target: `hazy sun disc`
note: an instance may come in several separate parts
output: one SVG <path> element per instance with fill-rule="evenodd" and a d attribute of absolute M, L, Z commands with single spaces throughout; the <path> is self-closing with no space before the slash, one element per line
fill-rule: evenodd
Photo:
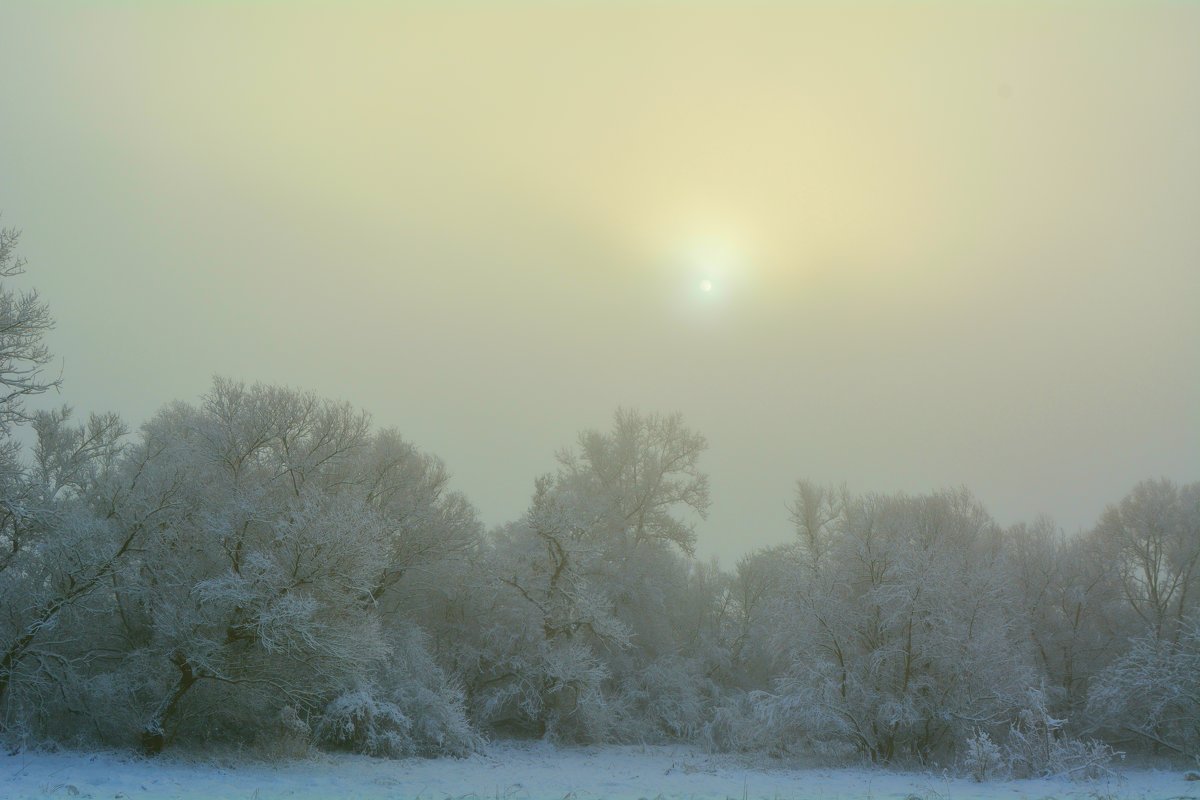
<path fill-rule="evenodd" d="M 707 293 L 712 291 L 713 285 L 711 281 L 707 279 L 700 281 L 699 286 L 700 290 Z"/>

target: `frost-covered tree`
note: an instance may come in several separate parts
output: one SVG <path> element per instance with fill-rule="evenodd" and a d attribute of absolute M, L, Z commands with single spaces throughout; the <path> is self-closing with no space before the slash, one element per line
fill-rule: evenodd
<path fill-rule="evenodd" d="M 84 424 L 74 425 L 68 408 L 36 413 L 33 426 L 37 436 L 31 459 L 19 473 L 23 502 L 20 513 L 9 517 L 7 549 L 0 573 L 0 706 L 4 728 L 19 727 L 25 711 L 40 708 L 39 698 L 50 692 L 64 693 L 76 666 L 91 658 L 87 638 L 72 630 L 69 620 L 88 616 L 104 602 L 99 598 L 146 532 L 145 524 L 118 525 L 110 497 L 121 490 L 114 481 L 113 468 L 123 450 L 124 425 L 113 415 L 94 415 Z"/>
<path fill-rule="evenodd" d="M 42 724 L 53 735 L 71 733 L 127 742 L 136 735 L 146 752 L 157 752 L 175 738 L 244 740 L 318 728 L 354 695 L 411 717 L 423 708 L 427 717 L 393 735 L 408 738 L 391 752 L 459 751 L 471 745 L 459 691 L 424 650 L 426 638 L 405 615 L 398 593 L 405 572 L 436 561 L 435 552 L 456 550 L 478 525 L 462 499 L 445 491 L 440 465 L 403 443 L 393 432 L 372 434 L 366 414 L 307 393 L 218 380 L 199 406 L 173 403 L 148 422 L 128 452 L 105 469 L 93 490 L 77 493 L 73 522 L 60 521 L 55 542 L 88 541 L 77 553 L 109 553 L 107 561 L 87 555 L 88 570 L 67 569 L 52 598 L 61 598 L 85 588 L 91 594 L 75 618 L 58 620 L 48 653 L 77 667 L 60 700 L 41 704 L 58 715 Z M 38 467 L 49 476 L 80 473 L 48 451 Z M 322 740 L 353 746 L 367 739 L 326 737 Z M 80 436 L 58 436 L 64 442 L 81 442 Z"/>
<path fill-rule="evenodd" d="M 1020 710 L 1037 701 L 1025 626 L 999 546 L 999 531 L 979 503 L 963 489 L 916 497 L 871 495 L 857 498 L 820 491 L 801 483 L 795 510 L 799 536 L 793 557 L 793 580 L 775 606 L 776 643 L 790 661 L 762 708 L 782 733 L 821 745 L 840 743 L 880 761 L 905 756 L 923 759 L 951 748 L 974 729 L 1006 727 Z"/>
<path fill-rule="evenodd" d="M 762 549 L 739 560 L 728 584 L 728 610 L 725 620 L 730 661 L 728 682 L 745 690 L 759 690 L 768 688 L 772 676 L 778 673 L 782 666 L 781 655 L 773 645 L 773 607 L 794 576 L 787 574 L 793 560 L 791 547 L 786 546 Z"/>
<path fill-rule="evenodd" d="M 481 543 L 482 531 L 475 509 L 464 495 L 449 488 L 450 474 L 443 462 L 435 456 L 421 452 L 391 428 L 375 433 L 359 458 L 357 468 L 363 475 L 362 493 L 364 501 L 384 521 L 386 554 L 371 592 L 372 597 L 386 612 L 411 614 L 426 606 L 431 593 L 437 593 L 445 578 L 447 569 L 458 570 L 465 558 Z"/>
<path fill-rule="evenodd" d="M 706 684 L 721 659 L 713 654 L 718 622 L 710 611 L 722 590 L 719 579 L 689 558 L 694 542 L 692 515 L 704 514 L 708 506 L 707 479 L 697 466 L 705 440 L 684 425 L 679 415 L 660 416 L 619 409 L 611 432 L 584 431 L 576 449 L 560 452 L 558 473 L 538 480 L 529 513 L 494 536 L 492 566 L 495 593 L 489 605 L 491 625 L 477 632 L 472 656 L 481 669 L 469 690 L 481 720 L 562 738 L 597 739 L 691 735 L 703 720 Z"/>
<path fill-rule="evenodd" d="M 125 428 L 115 415 L 94 415 L 82 425 L 73 425 L 69 408 L 29 413 L 23 401 L 60 386 L 60 380 L 44 374 L 51 357 L 43 339 L 54 323 L 47 307 L 35 292 L 16 292 L 5 280 L 23 273 L 25 261 L 15 254 L 20 233 L 10 228 L 0 229 L 0 610 L 0 727 L 10 729 L 23 723 L 23 710 L 38 707 L 30 698 L 58 683 L 71 662 L 51 645 L 62 622 L 111 577 L 116 563 L 128 550 L 131 542 L 107 536 L 107 521 L 93 518 L 88 507 L 102 476 L 118 455 Z M 35 437 L 32 454 L 23 453 L 14 427 L 31 423 Z"/>
<path fill-rule="evenodd" d="M 235 707 L 251 717 L 276 700 L 305 708 L 315 707 L 323 696 L 383 656 L 376 617 L 365 602 L 382 559 L 382 526 L 360 503 L 331 490 L 350 476 L 347 461 L 367 443 L 367 419 L 345 406 L 270 387 L 254 387 L 218 380 L 200 408 L 175 403 L 144 426 L 142 448 L 153 457 L 128 466 L 146 477 L 135 491 L 158 495 L 158 484 L 174 486 L 170 508 L 156 520 L 155 534 L 144 543 L 136 566 L 122 571 L 116 589 L 128 638 L 137 643 L 114 669 L 133 683 L 131 705 L 142 709 L 142 748 L 155 753 L 190 720 L 202 725 L 226 718 L 220 706 Z"/>
<path fill-rule="evenodd" d="M 1047 680 L 1047 700 L 1053 711 L 1073 721 L 1077 721 L 1086 703 L 1089 680 L 1118 654 L 1123 644 L 1120 607 L 1123 603 L 1119 586 L 1103 556 L 1085 537 L 1068 537 L 1047 517 L 1030 524 L 1020 524 L 1006 531 L 1005 543 L 1009 561 L 1030 627 L 1030 635 L 1041 671 Z"/>
<path fill-rule="evenodd" d="M 494 584 L 490 615 L 484 628 L 472 693 L 479 718 L 488 724 L 570 739 L 604 739 L 613 721 L 602 688 L 609 673 L 599 651 L 604 648 L 622 649 L 629 645 L 630 632 L 613 614 L 612 602 L 594 579 L 603 552 L 555 490 L 551 478 L 539 479 L 531 506 L 523 519 L 496 533 L 491 567 Z"/>
<path fill-rule="evenodd" d="M 588 430 L 580 433 L 576 449 L 561 451 L 557 484 L 575 497 L 590 526 L 601 529 L 629 549 L 651 542 L 673 543 L 690 556 L 695 544 L 694 526 L 681 512 L 689 511 L 704 517 L 710 504 L 708 478 L 699 468 L 699 459 L 707 445 L 703 436 L 685 427 L 681 414 L 644 414 L 628 409 L 618 409 L 611 432 Z"/>
<path fill-rule="evenodd" d="M 45 376 L 45 369 L 51 358 L 44 336 L 54 327 L 48 307 L 34 291 L 20 292 L 12 288 L 8 280 L 24 273 L 25 261 L 17 255 L 20 232 L 11 228 L 0 228 L 0 571 L 21 550 L 39 500 L 29 493 L 36 491 L 20 458 L 21 444 L 14 434 L 14 427 L 33 421 L 24 404 L 25 399 L 58 387 L 61 381 Z"/>
<path fill-rule="evenodd" d="M 555 486 L 558 497 L 586 527 L 588 540 L 598 553 L 589 571 L 591 581 L 611 603 L 615 618 L 629 630 L 631 646 L 603 650 L 610 676 L 608 698 L 622 715 L 621 731 L 628 739 L 690 738 L 703 724 L 716 689 L 714 679 L 728 660 L 721 641 L 723 580 L 693 558 L 695 520 L 706 515 L 710 502 L 708 480 L 699 463 L 707 443 L 702 435 L 686 426 L 680 414 L 661 415 L 618 409 L 609 432 L 591 430 L 581 433 L 575 449 L 561 452 Z"/>
<path fill-rule="evenodd" d="M 1200 758 L 1200 614 L 1193 614 L 1181 621 L 1171 641 L 1150 634 L 1135 639 L 1127 652 L 1099 674 L 1093 683 L 1088 699 L 1088 713 L 1098 724 L 1118 734 L 1133 734 L 1154 746 L 1159 746 L 1193 759 Z"/>
<path fill-rule="evenodd" d="M 12 228 L 0 228 L 0 436 L 7 437 L 13 426 L 30 421 L 23 402 L 26 398 L 59 387 L 62 380 L 45 375 L 45 368 L 52 358 L 43 338 L 53 328 L 53 320 L 46 305 L 35 291 L 17 292 L 3 280 L 23 274 L 26 261 L 17 255 L 20 232 Z"/>
<path fill-rule="evenodd" d="M 1179 486 L 1165 479 L 1140 482 L 1120 503 L 1107 508 L 1091 535 L 1093 544 L 1110 565 L 1126 602 L 1139 621 L 1142 629 L 1158 639 L 1177 641 L 1184 620 L 1192 610 L 1200 606 L 1200 483 Z"/>

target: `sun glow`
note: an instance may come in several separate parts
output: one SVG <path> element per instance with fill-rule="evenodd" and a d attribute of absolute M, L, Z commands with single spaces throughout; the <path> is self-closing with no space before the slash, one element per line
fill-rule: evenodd
<path fill-rule="evenodd" d="M 670 261 L 673 274 L 670 282 L 689 299 L 684 301 L 690 308 L 705 309 L 705 314 L 710 314 L 719 307 L 724 307 L 732 303 L 743 306 L 751 279 L 751 266 L 754 260 L 746 250 L 744 241 L 727 236 L 707 235 L 694 235 L 687 238 L 687 243 L 679 247 Z"/>

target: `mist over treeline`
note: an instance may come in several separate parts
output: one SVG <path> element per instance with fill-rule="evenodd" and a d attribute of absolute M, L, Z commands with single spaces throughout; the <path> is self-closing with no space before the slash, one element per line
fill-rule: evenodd
<path fill-rule="evenodd" d="M 349 404 L 282 387 L 216 379 L 202 398 L 168 403 L 136 432 L 111 413 L 77 420 L 68 407 L 32 411 L 25 401 L 62 385 L 43 340 L 53 318 L 36 293 L 13 287 L 22 269 L 15 230 L 0 233 L 0 734 L 11 748 L 57 743 L 142 750 L 232 744 L 269 756 L 301 755 L 316 747 L 386 756 L 468 754 L 491 737 L 542 737 L 561 742 L 694 742 L 712 749 L 953 765 L 978 776 L 1094 773 L 1119 750 L 1196 758 L 1200 749 L 1200 485 L 1148 479 L 1111 504 L 1091 529 L 1068 537 L 1048 518 L 1003 529 L 966 487 L 908 494 L 862 494 L 801 480 L 789 502 L 796 535 L 791 543 L 750 553 L 729 569 L 694 559 L 694 523 L 710 506 L 703 437 L 678 415 L 619 409 L 605 428 L 583 430 L 548 475 L 531 476 L 528 509 L 520 518 L 487 532 L 468 498 L 451 489 L 448 467 Z"/>

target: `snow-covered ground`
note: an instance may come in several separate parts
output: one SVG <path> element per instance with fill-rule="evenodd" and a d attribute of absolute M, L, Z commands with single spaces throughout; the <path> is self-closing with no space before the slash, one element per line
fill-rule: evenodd
<path fill-rule="evenodd" d="M 979 783 L 934 773 L 922 774 L 863 769 L 788 768 L 707 754 L 683 747 L 627 747 L 557 748 L 539 743 L 503 743 L 489 746 L 486 752 L 463 760 L 386 760 L 352 756 L 319 755 L 305 760 L 266 765 L 246 759 L 169 755 L 151 760 L 115 753 L 25 753 L 0 757 L 0 799 L 57 797 L 100 798 L 241 798 L 261 800 L 268 798 L 428 798 L 432 800 L 522 800 L 527 797 L 585 800 L 592 798 L 712 798 L 732 800 L 810 798 L 896 798 L 900 800 L 1035 799 L 1200 798 L 1200 781 L 1185 781 L 1183 771 L 1125 770 L 1119 779 L 1075 783 L 1064 779 Z"/>

